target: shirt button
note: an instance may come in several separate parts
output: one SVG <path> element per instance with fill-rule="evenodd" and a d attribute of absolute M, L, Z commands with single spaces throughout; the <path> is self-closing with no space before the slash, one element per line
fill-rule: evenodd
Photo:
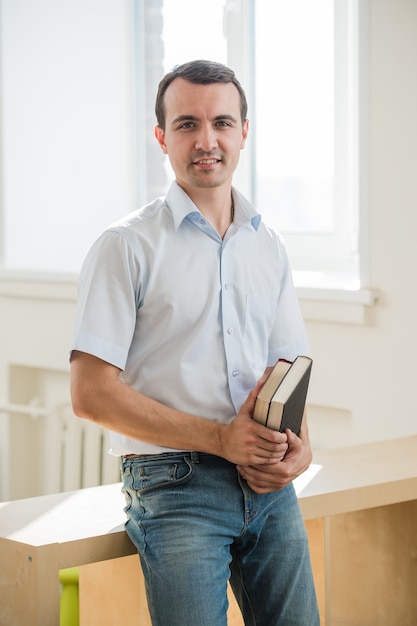
<path fill-rule="evenodd" d="M 233 335 L 234 333 L 235 332 L 233 327 L 228 328 L 228 331 L 227 331 L 229 335 Z"/>
<path fill-rule="evenodd" d="M 232 373 L 232 375 L 235 379 L 239 374 L 239 371 L 238 370 L 234 370 Z"/>
<path fill-rule="evenodd" d="M 231 287 L 231 283 L 227 282 L 226 284 L 225 282 L 225 289 L 227 290 Z"/>

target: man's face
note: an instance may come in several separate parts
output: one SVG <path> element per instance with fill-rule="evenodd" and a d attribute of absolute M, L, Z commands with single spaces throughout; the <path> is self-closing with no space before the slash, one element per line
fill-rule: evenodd
<path fill-rule="evenodd" d="M 155 129 L 155 135 L 164 153 L 168 155 L 178 183 L 191 195 L 193 188 L 211 188 L 231 184 L 232 176 L 239 159 L 240 151 L 244 146 L 248 130 L 248 122 L 242 123 L 240 113 L 240 99 L 238 89 L 231 83 L 215 83 L 207 85 L 194 84 L 177 77 L 166 90 L 164 100 L 166 119 L 165 131 L 158 126 Z"/>

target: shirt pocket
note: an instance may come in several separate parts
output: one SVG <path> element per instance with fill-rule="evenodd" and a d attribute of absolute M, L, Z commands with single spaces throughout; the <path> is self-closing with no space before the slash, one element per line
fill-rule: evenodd
<path fill-rule="evenodd" d="M 268 354 L 269 339 L 274 323 L 274 319 L 276 307 L 276 303 L 274 299 L 247 293 L 246 301 L 243 338 L 246 345 L 252 356 L 254 365 L 265 367 L 267 362 Z"/>

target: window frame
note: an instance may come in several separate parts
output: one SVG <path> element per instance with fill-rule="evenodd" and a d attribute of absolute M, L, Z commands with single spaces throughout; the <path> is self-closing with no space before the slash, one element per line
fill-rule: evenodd
<path fill-rule="evenodd" d="M 367 65 L 368 0 L 334 0 L 335 32 L 335 177 L 335 225 L 333 233 L 283 234 L 289 253 L 297 286 L 305 288 L 319 288 L 356 290 L 369 284 L 367 217 L 368 136 Z M 234 0 L 230 5 L 225 21 L 229 45 L 229 63 L 241 78 L 247 94 L 249 103 L 251 134 L 256 133 L 256 102 L 254 90 L 255 27 L 255 0 Z M 256 205 L 256 151 L 253 142 L 248 142 L 243 158 L 243 166 L 236 174 L 235 181 Z M 233 28 L 228 25 L 229 21 L 233 22 Z"/>

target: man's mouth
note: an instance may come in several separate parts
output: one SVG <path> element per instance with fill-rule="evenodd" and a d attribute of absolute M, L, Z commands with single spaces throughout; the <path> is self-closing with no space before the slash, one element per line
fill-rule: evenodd
<path fill-rule="evenodd" d="M 222 159 L 219 157 L 204 157 L 206 158 L 195 159 L 192 164 L 196 167 L 200 168 L 203 170 L 205 169 L 209 170 L 218 164 L 222 162 Z"/>

